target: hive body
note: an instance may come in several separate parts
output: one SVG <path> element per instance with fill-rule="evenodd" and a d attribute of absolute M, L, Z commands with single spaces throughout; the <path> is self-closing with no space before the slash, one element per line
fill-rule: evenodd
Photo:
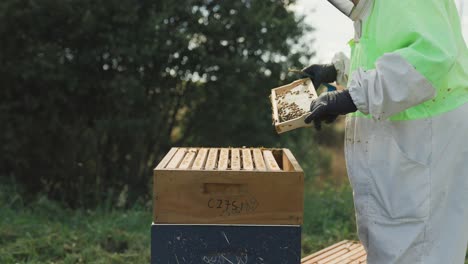
<path fill-rule="evenodd" d="M 288 149 L 251 149 L 247 148 L 239 149 L 202 149 L 173 148 L 154 171 L 154 223 L 199 224 L 263 224 L 286 225 L 301 225 L 303 218 L 303 190 L 304 176 L 302 170 Z"/>
<path fill-rule="evenodd" d="M 151 232 L 151 264 L 168 263 L 234 263 L 238 264 L 255 263 L 299 263 L 301 250 L 301 226 L 303 219 L 303 195 L 304 175 L 301 167 L 288 149 L 240 148 L 173 148 L 169 152 L 154 170 L 154 217 Z"/>

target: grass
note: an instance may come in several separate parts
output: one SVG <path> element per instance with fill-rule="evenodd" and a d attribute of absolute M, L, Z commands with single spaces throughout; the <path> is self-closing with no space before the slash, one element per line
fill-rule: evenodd
<path fill-rule="evenodd" d="M 22 204 L 21 196 L 2 191 L 0 195 L 0 263 L 142 263 L 150 263 L 150 225 L 152 216 L 149 209 L 141 208 L 136 208 L 128 210 L 70 210 L 44 198 L 40 198 L 35 202 L 26 206 Z M 350 187 L 346 185 L 339 188 L 328 186 L 324 186 L 319 190 L 308 188 L 305 197 L 305 210 L 303 230 L 302 253 L 306 255 L 345 239 L 356 239 L 352 193 Z"/>
<path fill-rule="evenodd" d="M 126 210 L 72 210 L 62 207 L 58 203 L 50 201 L 43 197 L 33 203 L 26 206 L 22 203 L 21 197 L 11 192 L 0 192 L 0 263 L 149 263 L 150 255 L 149 249 L 150 243 L 150 225 L 152 217 L 150 210 L 141 208 Z M 343 239 L 355 239 L 353 225 L 353 214 L 349 188 L 342 188 L 337 191 L 330 188 L 319 192 L 311 191 L 306 194 L 305 212 L 305 219 L 306 223 L 303 227 L 303 254 L 308 254 Z"/>
<path fill-rule="evenodd" d="M 149 247 L 150 243 L 150 232 L 151 213 L 143 210 L 115 211 L 107 211 L 101 210 L 87 211 L 83 210 L 73 211 L 62 208 L 56 204 L 45 199 L 40 199 L 31 206 L 16 208 L 9 206 L 2 206 L 0 222 L 0 263 L 149 263 L 150 257 Z"/>
<path fill-rule="evenodd" d="M 354 211 L 352 199 L 352 189 L 347 185 L 337 188 L 338 187 L 324 186 L 321 190 L 313 189 L 307 190 L 305 194 L 302 250 L 303 256 L 312 253 L 329 246 L 337 242 L 344 240 L 358 240 L 356 233 Z"/>

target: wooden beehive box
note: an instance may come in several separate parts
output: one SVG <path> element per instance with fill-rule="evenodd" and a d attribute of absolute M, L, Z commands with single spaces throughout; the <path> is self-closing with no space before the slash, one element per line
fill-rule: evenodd
<path fill-rule="evenodd" d="M 309 78 L 306 78 L 295 81 L 290 84 L 279 87 L 271 90 L 271 94 L 270 97 L 272 105 L 272 115 L 273 123 L 278 134 L 302 127 L 310 127 L 311 125 L 304 122 L 305 118 L 310 114 L 310 104 L 313 99 L 317 98 L 317 94 L 312 82 Z"/>
<path fill-rule="evenodd" d="M 181 224 L 251 224 L 274 225 L 301 225 L 303 220 L 303 192 L 304 174 L 297 161 L 288 149 L 217 148 L 172 148 L 169 152 L 154 170 L 154 223 Z"/>

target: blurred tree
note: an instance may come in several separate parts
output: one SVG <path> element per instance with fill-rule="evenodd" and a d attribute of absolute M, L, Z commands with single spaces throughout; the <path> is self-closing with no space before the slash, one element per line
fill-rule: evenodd
<path fill-rule="evenodd" d="M 268 146 L 279 145 L 279 138 L 273 131 L 270 120 L 269 90 L 287 81 L 286 70 L 289 65 L 299 66 L 313 55 L 300 41 L 301 36 L 311 30 L 289 9 L 294 0 L 245 0 L 233 1 L 187 0 L 182 2 L 166 0 L 114 0 L 102 1 L 80 0 L 3 0 L 0 4 L 0 84 L 0 122 L 2 129 L 0 136 L 0 174 L 11 175 L 26 186 L 29 193 L 45 192 L 52 198 L 64 201 L 72 206 L 88 206 L 107 199 L 115 199 L 122 190 L 127 190 L 130 201 L 150 193 L 148 189 L 152 168 L 172 145 L 211 146 Z M 293 139 L 285 137 L 284 143 Z"/>

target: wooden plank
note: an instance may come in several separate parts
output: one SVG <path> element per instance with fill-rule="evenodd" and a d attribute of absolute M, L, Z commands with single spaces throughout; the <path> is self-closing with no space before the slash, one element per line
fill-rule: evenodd
<path fill-rule="evenodd" d="M 301 167 L 293 155 L 290 150 L 285 148 L 286 149 L 282 149 L 283 153 L 282 157 L 283 163 L 283 170 L 286 171 L 303 171 Z"/>
<path fill-rule="evenodd" d="M 332 262 L 326 263 L 327 264 L 337 264 L 350 263 L 355 260 L 360 258 L 364 255 L 366 255 L 365 249 L 364 249 L 362 245 L 359 246 L 348 253 L 339 257 Z"/>
<path fill-rule="evenodd" d="M 311 255 L 305 257 L 301 259 L 301 263 L 306 263 L 304 262 L 309 261 L 318 256 L 325 253 L 326 252 L 341 246 L 344 244 L 351 242 L 347 240 L 345 240 L 331 246 L 321 250 Z"/>
<path fill-rule="evenodd" d="M 278 134 L 280 134 L 303 127 L 309 127 L 312 125 L 310 124 L 305 123 L 305 119 L 311 114 L 309 113 L 307 113 L 303 115 L 294 119 L 289 120 L 275 125 L 275 128 Z"/>
<path fill-rule="evenodd" d="M 330 262 L 327 262 L 327 264 L 335 264 L 348 263 L 362 256 L 363 252 L 364 254 L 366 253 L 363 246 L 360 243 L 356 242 L 355 243 L 355 244 L 350 247 L 350 251 L 345 254 L 342 255 Z"/>
<path fill-rule="evenodd" d="M 344 254 L 338 256 L 331 261 L 325 262 L 322 263 L 326 264 L 339 264 L 348 263 L 357 258 L 361 257 L 362 255 L 362 251 L 364 251 L 364 249 L 362 246 L 362 245 L 357 244 L 356 246 L 352 246 L 354 247 L 348 252 Z"/>
<path fill-rule="evenodd" d="M 256 170 L 262 171 L 266 171 L 266 167 L 262 153 L 263 152 L 259 149 L 254 149 L 253 152 L 253 157 L 255 165 Z"/>
<path fill-rule="evenodd" d="M 187 151 L 187 149 L 185 148 L 179 148 L 172 158 L 171 160 L 166 167 L 166 169 L 174 169 L 178 167 L 181 162 Z"/>
<path fill-rule="evenodd" d="M 278 111 L 277 101 L 276 96 L 276 92 L 275 90 L 271 90 L 271 96 L 270 96 L 272 107 L 272 114 L 273 124 L 275 125 L 279 123 L 280 123 L 280 121 Z"/>
<path fill-rule="evenodd" d="M 156 167 L 155 169 L 163 169 L 172 158 L 176 152 L 177 152 L 178 148 L 171 148 L 170 150 L 161 161 Z"/>
<path fill-rule="evenodd" d="M 231 149 L 231 157 L 230 161 L 231 163 L 231 167 L 230 165 L 231 170 L 239 170 L 241 169 L 241 165 L 240 150 L 238 149 Z"/>
<path fill-rule="evenodd" d="M 205 167 L 205 170 L 214 170 L 216 167 L 218 153 L 218 149 L 216 148 L 211 148 L 210 150 L 209 148 L 209 153 L 207 159 Z"/>
<path fill-rule="evenodd" d="M 366 263 L 366 253 L 364 247 L 358 242 L 345 240 L 338 243 L 306 257 L 302 258 L 301 261 L 302 264 L 361 264 Z"/>
<path fill-rule="evenodd" d="M 192 166 L 192 169 L 195 170 L 200 170 L 204 167 L 206 160 L 207 155 L 208 153 L 208 149 L 204 148 L 203 148 L 199 150 L 194 162 Z"/>
<path fill-rule="evenodd" d="M 319 261 L 317 261 L 317 264 L 326 264 L 335 262 L 335 260 L 340 259 L 345 255 L 357 248 L 359 247 L 359 244 L 353 244 L 347 247 L 342 247 L 340 251 L 323 259 L 322 259 Z"/>
<path fill-rule="evenodd" d="M 364 251 L 364 254 L 360 257 L 357 259 L 350 262 L 348 263 L 353 264 L 363 264 L 367 263 L 367 253 L 366 255 Z"/>
<path fill-rule="evenodd" d="M 337 256 L 335 255 L 340 254 L 343 252 L 348 252 L 347 248 L 355 243 L 353 242 L 348 242 L 336 247 L 332 246 L 328 248 L 325 249 L 321 254 L 317 255 L 316 255 L 312 258 L 308 259 L 304 262 L 301 263 L 306 264 L 316 264 L 321 263 L 323 262 L 319 262 L 331 256 Z"/>
<path fill-rule="evenodd" d="M 193 148 L 189 149 L 181 163 L 178 168 L 181 169 L 188 169 L 191 167 L 197 153 L 197 149 Z"/>
<path fill-rule="evenodd" d="M 229 161 L 229 149 L 224 148 L 222 149 L 221 150 L 219 155 L 218 166 L 218 170 L 227 170 Z"/>
<path fill-rule="evenodd" d="M 281 94 L 286 92 L 294 88 L 299 85 L 302 85 L 310 80 L 309 78 L 302 78 L 304 79 L 299 79 L 289 84 L 284 85 L 273 89 L 277 94 Z M 313 84 L 312 85 L 313 87 Z"/>
<path fill-rule="evenodd" d="M 270 171 L 282 171 L 274 158 L 274 157 L 271 151 L 269 150 L 264 150 L 263 153 L 264 158 L 267 170 Z"/>
<path fill-rule="evenodd" d="M 252 159 L 251 149 L 242 149 L 242 162 L 243 166 L 242 166 L 244 170 L 253 170 L 254 168 L 253 162 Z"/>

